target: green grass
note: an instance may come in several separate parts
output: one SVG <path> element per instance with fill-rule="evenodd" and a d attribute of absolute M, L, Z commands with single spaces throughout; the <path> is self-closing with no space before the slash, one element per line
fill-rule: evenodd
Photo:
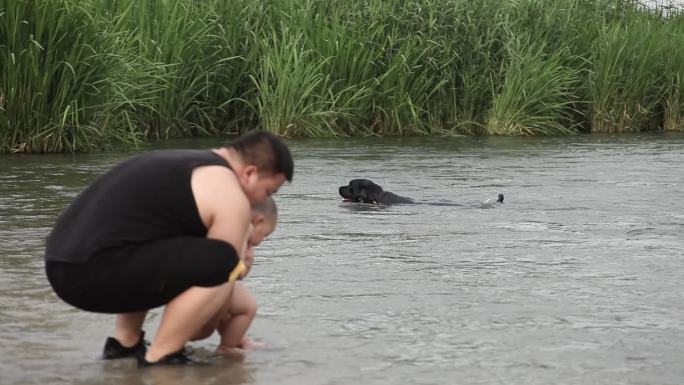
<path fill-rule="evenodd" d="M 664 48 L 664 60 L 663 71 L 665 79 L 665 100 L 663 104 L 663 130 L 670 130 L 684 129 L 684 50 L 680 49 L 684 46 L 684 14 L 680 14 L 673 16 L 665 31 L 667 44 Z"/>
<path fill-rule="evenodd" d="M 231 45 L 231 33 L 238 34 L 244 31 L 225 30 L 220 23 L 223 19 L 217 13 L 217 7 L 204 2 L 180 0 L 99 0 L 93 7 L 106 15 L 113 15 L 109 20 L 109 28 L 114 31 L 124 31 L 126 53 L 131 59 L 131 71 L 121 75 L 127 79 L 127 95 L 131 103 L 131 114 L 145 136 L 163 137 L 184 135 L 188 136 L 215 133 L 220 131 L 215 122 L 216 111 L 225 100 L 218 99 L 217 94 L 227 98 L 238 96 L 236 85 L 240 67 L 236 44 Z"/>
<path fill-rule="evenodd" d="M 288 136 L 304 133 L 308 136 L 327 136 L 334 135 L 335 131 L 332 124 L 340 112 L 336 108 L 332 94 L 328 92 L 329 78 L 321 69 L 326 65 L 326 60 L 312 60 L 313 52 L 304 46 L 302 33 L 290 32 L 286 27 L 280 35 L 274 31 L 261 39 L 263 55 L 259 64 L 259 71 L 252 79 L 257 91 L 256 106 L 257 112 L 260 117 L 260 124 L 263 129 L 283 135 Z"/>
<path fill-rule="evenodd" d="M 547 54 L 545 45 L 532 43 L 534 39 L 529 36 L 523 37 L 513 34 L 507 44 L 508 60 L 502 67 L 502 84 L 494 96 L 493 103 L 486 121 L 487 133 L 491 135 L 548 135 L 561 133 L 566 134 L 575 132 L 572 119 L 572 113 L 576 102 L 573 90 L 577 87 L 579 76 L 578 72 L 564 65 L 562 60 L 568 55 L 563 49 Z"/>
<path fill-rule="evenodd" d="M 137 139 L 137 134 L 124 124 L 116 110 L 117 99 L 113 83 L 115 74 L 121 69 L 122 59 L 114 49 L 116 45 L 114 35 L 104 34 L 98 30 L 97 21 L 75 2 L 64 0 L 42 2 L 29 0 L 0 0 L 0 128 L 0 150 L 4 152 L 11 151 L 32 152 L 92 150 L 117 140 L 133 142 Z"/>
<path fill-rule="evenodd" d="M 660 21 L 648 15 L 638 15 L 624 23 L 604 26 L 600 31 L 588 59 L 593 64 L 587 79 L 590 92 L 590 102 L 589 119 L 592 131 L 599 132 L 621 132 L 638 131 L 658 125 L 656 115 L 658 104 L 664 100 L 664 91 L 667 87 L 667 77 L 664 71 L 664 59 L 669 53 L 665 49 L 668 38 L 659 27 Z"/>
<path fill-rule="evenodd" d="M 324 137 L 364 135 L 421 136 L 464 135 L 552 135 L 579 132 L 626 132 L 652 130 L 680 130 L 684 128 L 684 18 L 681 12 L 648 9 L 631 0 L 387 0 L 371 2 L 356 0 L 65 0 L 0 0 L 0 152 L 92 151 L 116 143 L 134 144 L 145 138 L 214 135 L 261 128 L 287 136 Z"/>

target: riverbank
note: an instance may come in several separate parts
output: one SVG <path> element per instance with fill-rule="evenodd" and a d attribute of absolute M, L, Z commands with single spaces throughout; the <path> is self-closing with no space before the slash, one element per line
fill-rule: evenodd
<path fill-rule="evenodd" d="M 633 1 L 603 0 L 510 1 L 506 0 L 390 0 L 379 2 L 356 1 L 278 0 L 255 2 L 240 0 L 58 0 L 40 3 L 30 0 L 0 0 L 0 42 L 0 80 L 0 152 L 58 152 L 98 150 L 112 143 L 135 143 L 151 137 L 190 137 L 260 128 L 295 137 L 357 136 L 538 135 L 584 132 L 624 132 L 683 129 L 684 125 L 684 13 L 644 7 Z"/>

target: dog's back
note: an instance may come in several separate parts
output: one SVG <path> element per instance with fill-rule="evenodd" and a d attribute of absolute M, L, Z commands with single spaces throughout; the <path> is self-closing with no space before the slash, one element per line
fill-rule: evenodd
<path fill-rule="evenodd" d="M 412 204 L 416 202 L 410 198 L 401 196 L 388 191 L 384 191 L 384 194 L 383 194 L 380 202 L 377 203 L 388 204 Z"/>

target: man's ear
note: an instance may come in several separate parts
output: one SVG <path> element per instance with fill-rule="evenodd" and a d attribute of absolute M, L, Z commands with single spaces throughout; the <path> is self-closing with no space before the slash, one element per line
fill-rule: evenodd
<path fill-rule="evenodd" d="M 248 165 L 244 168 L 243 172 L 249 177 L 254 174 L 254 175 L 258 174 L 258 169 L 256 165 Z"/>
<path fill-rule="evenodd" d="M 256 166 L 254 165 L 248 165 L 243 168 L 241 174 L 240 172 L 240 177 L 242 180 L 243 185 L 247 185 L 253 175 L 257 175 L 258 174 L 258 170 Z"/>

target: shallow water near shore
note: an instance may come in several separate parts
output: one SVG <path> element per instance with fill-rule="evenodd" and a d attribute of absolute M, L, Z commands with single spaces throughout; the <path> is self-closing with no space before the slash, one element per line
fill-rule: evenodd
<path fill-rule="evenodd" d="M 433 139 L 299 140 L 290 142 L 296 163 L 295 179 L 275 196 L 281 212 L 278 230 L 257 249 L 255 266 L 245 283 L 255 295 L 261 308 L 249 335 L 267 346 L 243 355 L 210 357 L 218 338 L 190 344 L 210 365 L 190 367 L 137 369 L 133 361 L 102 362 L 97 357 L 114 324 L 111 316 L 81 312 L 58 301 L 44 277 L 42 255 L 44 239 L 57 215 L 91 179 L 131 153 L 30 156 L 0 156 L 0 384 L 523 384 L 680 384 L 684 374 L 684 193 L 684 134 L 663 135 L 583 136 L 556 138 L 479 138 Z M 384 207 L 341 202 L 336 188 L 354 178 L 370 178 L 392 192 L 426 203 L 456 203 L 452 206 L 423 204 Z M 214 140 L 175 141 L 149 148 L 212 147 L 221 143 Z M 161 312 L 154 310 L 144 328 L 153 335 Z M 485 207 L 480 202 L 504 193 L 505 204 Z"/>

